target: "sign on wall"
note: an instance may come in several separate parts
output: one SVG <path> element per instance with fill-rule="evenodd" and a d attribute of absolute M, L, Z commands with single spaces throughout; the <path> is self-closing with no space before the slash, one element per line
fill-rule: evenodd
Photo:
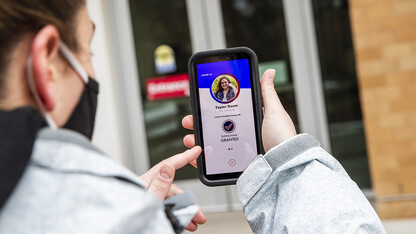
<path fill-rule="evenodd" d="M 187 73 L 180 73 L 182 74 L 177 74 L 154 78 L 150 78 L 146 81 L 146 85 L 147 99 L 150 100 L 155 100 L 175 98 L 182 97 L 189 97 L 189 79 Z"/>

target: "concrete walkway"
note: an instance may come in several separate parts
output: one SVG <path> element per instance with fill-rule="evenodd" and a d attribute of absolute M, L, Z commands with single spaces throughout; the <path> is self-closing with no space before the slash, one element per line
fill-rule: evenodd
<path fill-rule="evenodd" d="M 243 213 L 236 211 L 238 212 L 214 213 L 207 213 L 207 223 L 199 227 L 197 231 L 193 233 L 200 234 L 241 234 L 252 233 Z M 410 234 L 416 233 L 416 219 L 404 219 L 400 220 L 383 220 L 383 224 L 388 234 Z M 191 233 L 193 232 L 185 232 L 187 233 Z"/>

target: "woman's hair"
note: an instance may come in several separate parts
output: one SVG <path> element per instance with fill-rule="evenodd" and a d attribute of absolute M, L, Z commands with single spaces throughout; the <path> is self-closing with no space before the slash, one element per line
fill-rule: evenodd
<path fill-rule="evenodd" d="M 35 33 L 43 27 L 47 25 L 53 25 L 58 29 L 61 39 L 71 50 L 78 51 L 78 44 L 76 32 L 76 16 L 82 6 L 86 4 L 86 0 L 0 0 L 0 99 L 2 98 L 5 75 L 10 62 L 10 56 L 15 47 L 22 37 L 30 33 Z"/>
<path fill-rule="evenodd" d="M 222 92 L 223 90 L 223 89 L 221 85 L 221 81 L 224 79 L 225 79 L 229 82 L 227 83 L 231 83 L 228 77 L 224 76 L 223 76 L 221 77 L 220 78 L 220 79 L 218 83 L 214 93 L 217 94 L 215 93 Z"/>

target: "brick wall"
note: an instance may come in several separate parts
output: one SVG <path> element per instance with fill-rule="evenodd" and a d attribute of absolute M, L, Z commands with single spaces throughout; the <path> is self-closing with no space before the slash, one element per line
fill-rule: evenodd
<path fill-rule="evenodd" d="M 357 66 L 361 100 L 364 118 L 371 177 L 374 192 L 376 196 L 376 210 L 382 218 L 416 217 L 416 0 L 349 0 L 351 21 Z"/>

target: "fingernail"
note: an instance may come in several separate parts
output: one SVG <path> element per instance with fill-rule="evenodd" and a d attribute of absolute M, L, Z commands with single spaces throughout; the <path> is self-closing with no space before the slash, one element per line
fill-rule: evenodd
<path fill-rule="evenodd" d="M 267 72 L 267 78 L 269 79 L 273 79 L 275 75 L 276 71 L 275 69 L 268 69 Z"/>
<path fill-rule="evenodd" d="M 160 172 L 160 176 L 167 180 L 168 180 L 173 176 L 171 170 L 170 171 L 167 167 L 163 166 L 162 167 Z"/>

